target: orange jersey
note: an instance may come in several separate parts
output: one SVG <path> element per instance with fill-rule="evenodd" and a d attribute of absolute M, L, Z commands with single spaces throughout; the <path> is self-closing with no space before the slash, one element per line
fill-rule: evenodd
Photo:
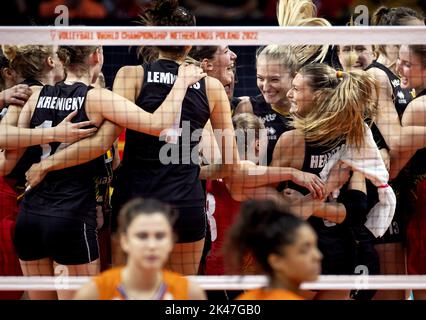
<path fill-rule="evenodd" d="M 237 297 L 237 300 L 303 300 L 305 299 L 290 291 L 282 289 L 270 289 L 260 288 L 252 290 L 246 292 Z"/>
<path fill-rule="evenodd" d="M 124 267 L 118 267 L 106 271 L 94 278 L 98 291 L 100 300 L 125 300 L 126 298 L 125 294 L 123 294 L 121 287 L 121 274 Z M 164 270 L 163 273 L 163 280 L 165 291 L 161 298 L 164 300 L 189 300 L 188 284 L 188 280 L 180 274 Z"/>

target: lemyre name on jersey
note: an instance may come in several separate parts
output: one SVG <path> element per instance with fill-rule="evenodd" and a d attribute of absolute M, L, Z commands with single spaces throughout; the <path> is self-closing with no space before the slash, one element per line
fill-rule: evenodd
<path fill-rule="evenodd" d="M 147 76 L 147 83 L 151 83 L 175 84 L 174 83 L 177 77 L 177 75 L 172 74 L 168 72 L 156 72 L 148 71 Z M 189 87 L 195 89 L 200 89 L 201 87 L 200 83 L 198 82 L 194 84 Z"/>

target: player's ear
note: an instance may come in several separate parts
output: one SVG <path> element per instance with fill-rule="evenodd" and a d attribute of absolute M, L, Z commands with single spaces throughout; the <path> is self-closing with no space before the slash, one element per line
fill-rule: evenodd
<path fill-rule="evenodd" d="M 201 61 L 201 66 L 203 70 L 207 72 L 208 71 L 212 71 L 213 69 L 213 65 L 209 59 L 205 58 Z"/>

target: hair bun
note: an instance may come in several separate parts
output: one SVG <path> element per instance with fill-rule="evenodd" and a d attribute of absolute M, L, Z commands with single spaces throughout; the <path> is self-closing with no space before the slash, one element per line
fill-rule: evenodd
<path fill-rule="evenodd" d="M 388 23 L 388 16 L 392 9 L 384 6 L 381 6 L 375 11 L 371 19 L 372 26 L 373 25 L 387 25 Z"/>
<path fill-rule="evenodd" d="M 377 11 L 377 14 L 383 15 L 388 14 L 391 10 L 392 9 L 384 6 L 380 7 Z"/>
<path fill-rule="evenodd" d="M 154 9 L 153 7 L 152 11 L 156 16 L 161 17 L 168 17 L 172 15 L 174 11 L 178 8 L 179 4 L 178 5 L 178 0 L 159 0 L 154 4 Z"/>

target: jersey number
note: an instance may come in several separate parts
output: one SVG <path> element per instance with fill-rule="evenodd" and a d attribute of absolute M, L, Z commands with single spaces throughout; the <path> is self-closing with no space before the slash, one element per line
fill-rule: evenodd
<path fill-rule="evenodd" d="M 41 159 L 42 160 L 50 156 L 52 152 L 52 148 L 50 144 L 41 144 L 40 147 L 42 148 L 42 152 Z M 38 126 L 34 127 L 37 128 L 51 128 L 53 123 L 51 120 L 45 120 L 43 123 Z M 64 149 L 68 144 L 66 143 L 61 143 L 55 152 Z"/>

